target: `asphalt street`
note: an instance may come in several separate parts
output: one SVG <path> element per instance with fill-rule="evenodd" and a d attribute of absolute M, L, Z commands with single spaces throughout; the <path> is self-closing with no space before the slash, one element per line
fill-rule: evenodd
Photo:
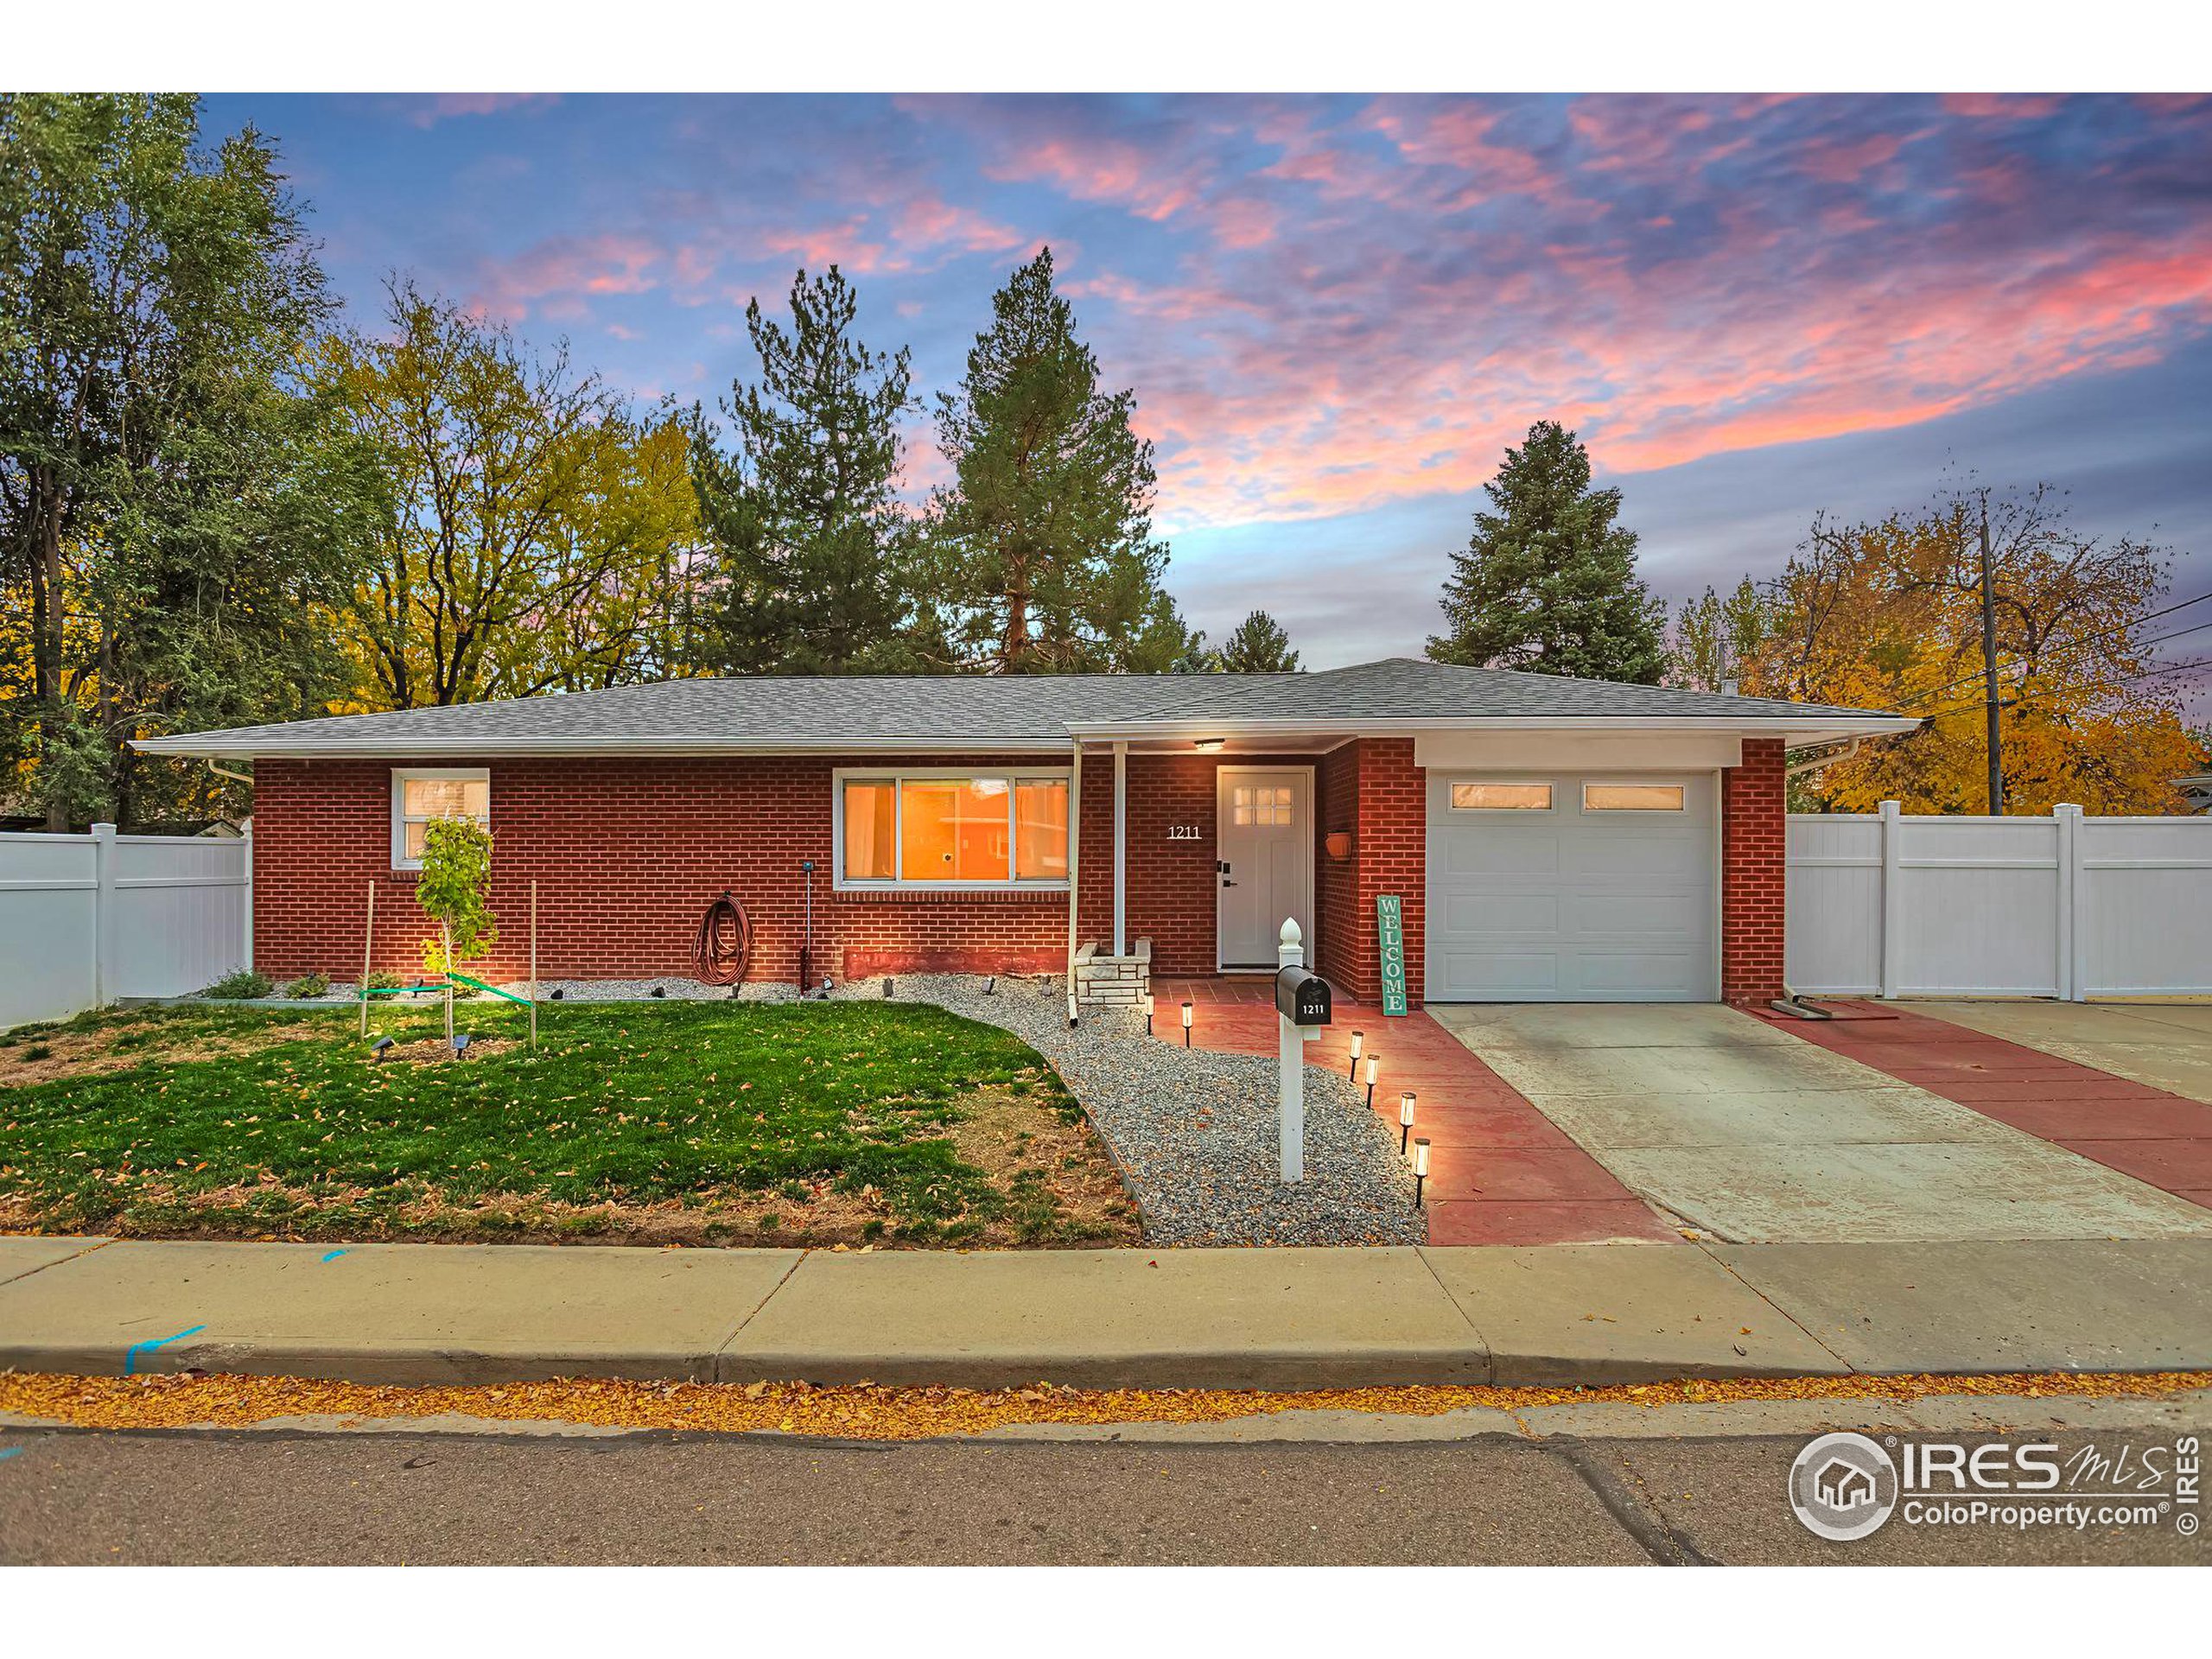
<path fill-rule="evenodd" d="M 1529 1440 L 1498 1435 L 1433 1444 L 830 1443 L 765 1437 L 638 1435 L 591 1438 L 462 1433 L 0 1430 L 0 1560 L 7 1563 L 761 1564 L 2206 1563 L 2212 1552 L 2171 1528 L 2063 1533 L 1889 1525 L 1860 1543 L 1827 1544 L 1802 1529 L 1784 1502 L 1784 1474 L 1805 1436 Z M 2058 1432 L 2062 1449 L 2094 1437 Z"/>

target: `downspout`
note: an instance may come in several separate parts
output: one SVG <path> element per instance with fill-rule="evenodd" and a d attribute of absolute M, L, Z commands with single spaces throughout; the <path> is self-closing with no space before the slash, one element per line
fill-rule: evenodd
<path fill-rule="evenodd" d="M 1071 737 L 1073 760 L 1071 775 L 1069 806 L 1068 887 L 1068 926 L 1065 977 L 1067 995 L 1076 995 L 1076 958 L 1079 945 L 1079 864 L 1082 832 L 1082 804 L 1083 752 L 1079 737 Z"/>
<path fill-rule="evenodd" d="M 251 774 L 240 772 L 226 767 L 214 759 L 207 757 L 203 762 L 212 772 L 221 778 L 251 785 L 256 781 Z"/>
<path fill-rule="evenodd" d="M 1818 773 L 1830 766 L 1856 758 L 1865 740 L 1862 736 L 1849 739 L 1841 747 L 1816 754 L 1813 758 L 1790 765 L 1786 770 L 1786 776 L 1791 778 Z"/>

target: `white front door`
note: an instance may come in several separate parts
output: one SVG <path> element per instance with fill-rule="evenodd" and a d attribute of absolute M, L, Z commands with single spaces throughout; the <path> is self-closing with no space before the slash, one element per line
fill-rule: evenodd
<path fill-rule="evenodd" d="M 1306 937 L 1306 962 L 1313 963 L 1313 835 L 1311 803 L 1312 775 L 1307 769 L 1259 769 L 1224 766 L 1217 772 L 1217 853 L 1218 965 L 1224 968 L 1275 968 L 1281 925 L 1286 918 L 1295 918 Z"/>

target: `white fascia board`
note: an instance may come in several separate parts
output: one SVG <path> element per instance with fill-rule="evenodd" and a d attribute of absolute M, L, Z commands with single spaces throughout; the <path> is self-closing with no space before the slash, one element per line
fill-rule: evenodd
<path fill-rule="evenodd" d="M 1808 714 L 1802 715 L 1762 716 L 1589 715 L 1455 717 L 1411 716 L 1326 721 L 1299 717 L 1212 721 L 1183 719 L 1134 724 L 1085 724 L 1069 728 L 1084 741 L 1154 738 L 1263 738 L 1287 733 L 1312 734 L 1323 729 L 1341 736 L 1384 736 L 1450 731 L 1525 731 L 1589 734 L 1615 732 L 1732 734 L 1745 736 L 1779 737 L 1792 747 L 1861 736 L 1892 735 L 1916 730 L 1923 722 L 1916 717 L 1873 714 L 1847 716 Z"/>

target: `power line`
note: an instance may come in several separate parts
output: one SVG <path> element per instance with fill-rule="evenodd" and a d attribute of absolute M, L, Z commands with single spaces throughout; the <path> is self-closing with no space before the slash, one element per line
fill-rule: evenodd
<path fill-rule="evenodd" d="M 2212 591 L 2070 642 L 2062 651 L 2075 652 L 2092 643 L 2212 598 Z M 1984 672 L 1977 671 L 1941 685 L 1918 692 L 1901 701 L 1898 706 L 1901 710 L 1954 689 L 1984 679 Z M 2178 630 L 2139 643 L 2138 649 L 2146 650 L 2168 641 L 2212 627 L 2212 621 Z"/>

